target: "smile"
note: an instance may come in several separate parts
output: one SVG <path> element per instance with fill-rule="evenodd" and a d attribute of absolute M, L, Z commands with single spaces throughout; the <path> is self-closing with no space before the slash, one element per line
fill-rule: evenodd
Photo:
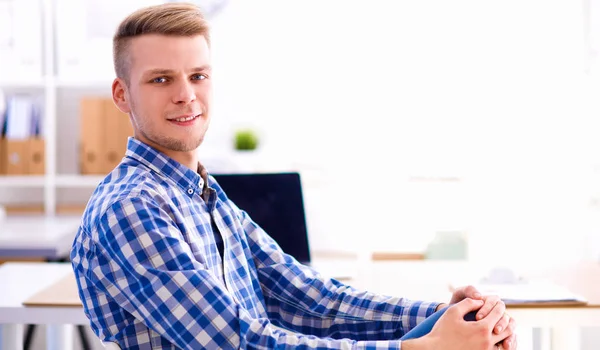
<path fill-rule="evenodd" d="M 198 114 L 187 116 L 177 118 L 169 119 L 169 121 L 179 123 L 186 123 L 186 124 L 197 119 L 202 116 L 202 113 Z"/>
<path fill-rule="evenodd" d="M 181 122 L 185 122 L 193 120 L 201 116 L 201 114 L 196 114 L 198 115 L 192 115 L 192 116 L 177 118 L 173 119 L 169 119 L 172 121 Z"/>

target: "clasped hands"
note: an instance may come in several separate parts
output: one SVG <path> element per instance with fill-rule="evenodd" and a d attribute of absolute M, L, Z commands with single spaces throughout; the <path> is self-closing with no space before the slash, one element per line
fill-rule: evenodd
<path fill-rule="evenodd" d="M 451 338 L 460 341 L 461 336 L 465 344 L 481 343 L 481 349 L 492 349 L 513 350 L 517 348 L 517 339 L 515 333 L 515 320 L 506 313 L 506 307 L 503 301 L 497 296 L 483 296 L 472 285 L 455 289 L 451 298 L 449 307 L 431 331 L 431 336 L 443 339 Z M 471 312 L 476 312 L 474 322 L 462 322 L 465 316 Z M 442 304 L 438 309 L 449 306 Z M 454 332 L 455 334 L 451 336 L 446 332 Z M 457 345 L 454 341 L 449 344 Z M 443 327 L 444 323 L 450 327 Z"/>

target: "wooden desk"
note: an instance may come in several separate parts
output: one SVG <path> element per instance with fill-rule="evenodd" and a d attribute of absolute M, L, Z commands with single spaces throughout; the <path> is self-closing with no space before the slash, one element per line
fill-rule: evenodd
<path fill-rule="evenodd" d="M 65 276 L 54 283 L 36 293 L 25 300 L 22 304 L 28 307 L 82 307 L 82 304 L 78 294 L 78 289 L 74 273 L 70 273 Z"/>

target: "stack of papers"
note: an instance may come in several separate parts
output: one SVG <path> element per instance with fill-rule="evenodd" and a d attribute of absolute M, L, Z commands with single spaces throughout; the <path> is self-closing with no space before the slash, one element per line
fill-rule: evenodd
<path fill-rule="evenodd" d="M 13 95 L 8 100 L 6 108 L 6 113 L 0 113 L 0 135 L 11 140 L 24 140 L 32 137 L 41 136 L 42 119 L 41 108 L 38 101 L 33 97 L 25 95 Z"/>
<path fill-rule="evenodd" d="M 481 283 L 473 286 L 484 295 L 497 295 L 508 305 L 528 304 L 537 303 L 565 303 L 584 304 L 588 301 L 583 297 L 570 291 L 570 290 L 562 286 L 549 282 L 515 282 L 517 283 L 497 284 L 491 284 Z"/>

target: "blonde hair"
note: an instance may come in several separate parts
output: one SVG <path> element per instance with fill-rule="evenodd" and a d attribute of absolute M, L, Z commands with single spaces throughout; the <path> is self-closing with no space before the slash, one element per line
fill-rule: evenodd
<path fill-rule="evenodd" d="M 133 38 L 147 34 L 157 34 L 169 36 L 185 36 L 190 37 L 198 35 L 203 35 L 210 46 L 210 39 L 209 26 L 198 6 L 187 3 L 167 3 L 158 5 L 142 8 L 132 13 L 121 22 L 113 38 L 113 61 L 116 75 L 124 80 L 128 85 L 129 81 L 129 70 L 131 62 L 128 52 L 129 41 Z"/>

